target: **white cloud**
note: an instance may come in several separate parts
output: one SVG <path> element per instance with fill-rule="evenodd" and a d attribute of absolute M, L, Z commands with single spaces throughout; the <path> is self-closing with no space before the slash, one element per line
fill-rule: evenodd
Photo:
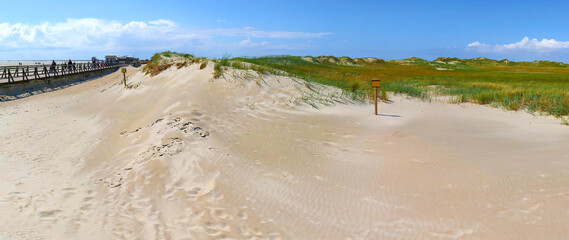
<path fill-rule="evenodd" d="M 270 43 L 267 41 L 263 41 L 259 43 L 255 43 L 249 38 L 245 39 L 247 40 L 239 41 L 241 42 L 237 43 L 237 46 L 242 47 L 255 47 L 266 46 Z"/>
<path fill-rule="evenodd" d="M 293 43 L 286 45 L 255 40 L 260 38 L 269 39 L 296 39 L 319 38 L 333 33 L 307 32 L 270 31 L 259 30 L 252 27 L 232 28 L 202 29 L 193 30 L 183 28 L 171 20 L 163 19 L 148 21 L 139 21 L 123 22 L 93 18 L 71 19 L 61 22 L 30 25 L 19 23 L 13 24 L 0 21 L 0 52 L 3 52 L 4 57 L 11 56 L 19 57 L 19 54 L 24 52 L 29 53 L 30 57 L 36 57 L 40 52 L 52 54 L 58 51 L 62 54 L 79 53 L 93 54 L 102 52 L 111 53 L 139 51 L 154 52 L 164 50 L 207 48 L 251 48 L 256 47 L 266 49 L 299 49 L 311 47 L 305 44 Z M 236 44 L 226 39 L 230 37 L 246 37 L 247 39 Z"/>
<path fill-rule="evenodd" d="M 475 41 L 475 42 L 468 44 L 467 47 L 475 47 L 488 46 L 488 45 L 480 43 L 479 41 Z"/>
<path fill-rule="evenodd" d="M 467 49 L 474 49 L 480 52 L 513 52 L 518 51 L 543 52 L 549 52 L 557 50 L 565 49 L 569 49 L 569 41 L 558 41 L 554 39 L 545 39 L 539 40 L 534 38 L 530 40 L 528 37 L 524 37 L 521 41 L 509 44 L 497 45 L 492 45 L 481 43 L 478 41 L 473 42 L 467 45 Z"/>
<path fill-rule="evenodd" d="M 274 50 L 280 49 L 289 50 L 300 50 L 309 49 L 314 47 L 313 45 L 304 43 L 288 44 L 280 44 L 274 43 L 267 41 L 256 42 L 252 40 L 251 41 L 251 37 L 246 39 L 239 42 L 233 43 L 233 46 L 241 48 L 256 48 Z"/>
<path fill-rule="evenodd" d="M 176 26 L 176 23 L 172 21 L 169 20 L 159 19 L 154 21 L 149 21 L 148 23 L 152 25 L 163 26 L 169 26 L 171 27 Z"/>
<path fill-rule="evenodd" d="M 116 48 L 122 46 L 126 46 L 132 42 L 122 40 L 137 39 L 143 42 L 163 42 L 160 38 L 176 36 L 176 24 L 168 20 L 159 20 L 146 22 L 134 21 L 124 24 L 114 21 L 109 21 L 91 18 L 84 18 L 82 19 L 68 19 L 64 22 L 54 23 L 55 24 L 46 23 L 39 25 L 26 25 L 18 23 L 14 24 L 4 23 L 0 23 L 0 45 L 3 45 L 9 49 L 30 48 L 83 48 L 87 49 L 94 48 Z"/>
<path fill-rule="evenodd" d="M 212 35 L 229 36 L 243 36 L 259 38 L 319 38 L 325 36 L 333 34 L 329 32 L 320 32 L 316 33 L 306 32 L 298 32 L 276 31 L 266 31 L 258 30 L 252 27 L 244 27 L 242 28 L 235 28 L 213 29 L 203 31 L 204 34 Z"/>

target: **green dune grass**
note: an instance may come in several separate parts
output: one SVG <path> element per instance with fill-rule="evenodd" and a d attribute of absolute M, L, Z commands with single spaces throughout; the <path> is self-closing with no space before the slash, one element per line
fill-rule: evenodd
<path fill-rule="evenodd" d="M 419 98 L 428 99 L 439 96 L 454 96 L 452 102 L 470 102 L 500 107 L 510 110 L 525 110 L 532 113 L 551 115 L 567 120 L 569 116 L 569 64 L 548 61 L 518 62 L 506 60 L 495 60 L 484 58 L 465 59 L 451 58 L 440 58 L 432 62 L 418 58 L 385 61 L 381 59 L 370 58 L 366 59 L 353 59 L 346 57 L 321 56 L 319 57 L 271 56 L 248 58 L 243 57 L 230 59 L 227 55 L 220 59 L 214 60 L 214 78 L 220 77 L 226 68 L 250 69 L 258 72 L 291 76 L 314 82 L 333 86 L 346 90 L 355 101 L 369 99 L 373 96 L 370 82 L 373 78 L 382 80 L 381 97 L 386 98 L 385 91 L 400 93 Z M 197 58 L 190 54 L 171 52 L 164 52 L 155 54 L 143 70 L 152 75 L 156 75 L 174 64 L 173 59 L 180 64 L 200 63 L 202 69 L 208 60 L 204 58 Z"/>
<path fill-rule="evenodd" d="M 320 57 L 320 59 L 309 57 L 302 58 L 295 56 L 269 56 L 253 58 L 235 58 L 231 61 L 249 62 L 256 65 L 288 72 L 293 76 L 307 80 L 338 87 L 370 97 L 370 79 L 382 79 L 382 89 L 389 91 L 426 99 L 436 96 L 456 96 L 459 101 L 487 104 L 512 110 L 524 109 L 530 112 L 548 114 L 558 117 L 569 115 L 569 65 L 562 63 L 545 61 L 525 62 L 514 62 L 506 60 L 494 60 L 483 58 L 470 59 L 440 58 L 435 61 L 431 61 L 415 58 L 393 61 L 387 61 L 379 60 L 371 62 L 366 62 L 359 59 L 349 59 L 357 65 L 349 65 L 338 63 L 338 58 L 330 57 Z"/>

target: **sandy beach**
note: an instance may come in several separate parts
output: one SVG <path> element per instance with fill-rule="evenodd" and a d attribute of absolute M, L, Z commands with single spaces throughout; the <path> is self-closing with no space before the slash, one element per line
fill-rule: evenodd
<path fill-rule="evenodd" d="M 139 68 L 128 67 L 128 82 L 138 87 L 126 90 L 120 83 L 123 74 L 118 72 L 64 89 L 0 103 L 0 239 L 560 239 L 569 237 L 569 127 L 561 125 L 557 119 L 477 105 L 422 101 L 399 95 L 390 97 L 391 103 L 380 103 L 378 116 L 373 115 L 373 105 L 357 103 L 341 98 L 328 102 L 315 102 L 316 108 L 300 100 L 308 97 L 317 98 L 303 80 L 231 69 L 218 79 L 212 79 L 213 66 L 212 62 L 203 70 L 196 64 L 178 69 L 174 66 L 154 77 L 142 73 Z M 317 86 L 321 94 L 340 93 L 332 87 Z"/>

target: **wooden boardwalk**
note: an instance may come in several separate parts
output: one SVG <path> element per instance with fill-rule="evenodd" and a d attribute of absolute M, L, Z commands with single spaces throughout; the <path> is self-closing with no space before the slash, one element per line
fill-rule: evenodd
<path fill-rule="evenodd" d="M 117 63 L 113 64 L 91 63 L 76 63 L 71 65 L 67 64 L 45 65 L 2 66 L 0 66 L 0 84 L 7 83 L 13 83 L 23 81 L 56 77 L 61 76 L 94 71 L 112 68 L 117 68 L 126 65 Z"/>

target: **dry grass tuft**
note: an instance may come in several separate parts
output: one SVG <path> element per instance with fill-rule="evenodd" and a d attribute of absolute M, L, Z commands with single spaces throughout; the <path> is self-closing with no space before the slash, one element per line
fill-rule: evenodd
<path fill-rule="evenodd" d="M 174 65 L 176 65 L 178 69 L 183 68 L 181 67 L 186 67 L 191 64 L 197 62 L 199 58 L 195 58 L 193 55 L 167 51 L 168 52 L 157 53 L 153 56 L 145 66 L 143 70 L 146 74 L 150 74 L 151 76 L 155 76 Z"/>
<path fill-rule="evenodd" d="M 206 60 L 202 62 L 199 67 L 200 70 L 205 68 L 206 66 L 207 68 L 208 61 Z"/>

